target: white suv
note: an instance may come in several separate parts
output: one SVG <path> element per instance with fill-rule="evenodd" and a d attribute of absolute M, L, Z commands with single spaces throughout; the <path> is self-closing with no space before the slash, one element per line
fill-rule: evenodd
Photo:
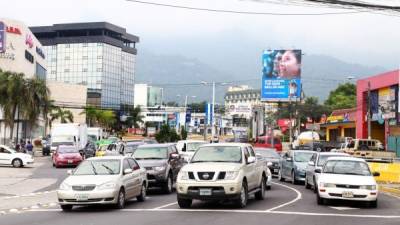
<path fill-rule="evenodd" d="M 196 152 L 189 163 L 183 167 L 178 175 L 176 187 L 178 195 L 177 196 L 178 203 L 181 208 L 187 208 L 191 206 L 193 199 L 206 200 L 233 200 L 238 207 L 242 208 L 246 206 L 249 195 L 254 193 L 256 198 L 260 200 L 264 199 L 267 179 L 267 167 L 265 163 L 257 158 L 251 145 L 238 143 L 221 143 L 219 144 L 209 144 L 201 146 Z"/>

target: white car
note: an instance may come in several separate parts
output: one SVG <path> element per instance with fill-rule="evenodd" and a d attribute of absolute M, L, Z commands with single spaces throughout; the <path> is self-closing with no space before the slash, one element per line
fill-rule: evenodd
<path fill-rule="evenodd" d="M 70 176 L 63 181 L 57 192 L 59 203 L 63 211 L 70 211 L 74 205 L 112 204 L 120 209 L 124 208 L 126 200 L 132 198 L 136 197 L 138 201 L 144 201 L 146 197 L 147 184 L 146 169 L 140 167 L 138 163 L 132 157 L 122 156 L 105 156 L 103 157 L 92 157 L 82 162 L 73 172 L 69 171 Z"/>
<path fill-rule="evenodd" d="M 15 167 L 22 167 L 29 164 L 33 164 L 34 163 L 34 159 L 32 155 L 23 153 L 20 153 L 9 147 L 4 145 L 0 145 L 0 164 L 5 165 L 11 165 Z"/>
<path fill-rule="evenodd" d="M 177 147 L 179 154 L 183 157 L 186 162 L 189 162 L 191 158 L 194 154 L 197 149 L 201 146 L 205 144 L 209 144 L 207 142 L 199 140 L 182 140 L 177 142 Z"/>
<path fill-rule="evenodd" d="M 374 176 L 379 176 L 379 172 L 371 173 L 368 165 L 364 159 L 349 157 L 330 157 L 324 165 L 323 169 L 316 169 L 315 172 L 320 174 L 318 179 L 317 202 L 319 205 L 323 205 L 330 199 L 352 200 L 368 202 L 371 207 L 375 208 L 377 207 L 378 189 Z"/>

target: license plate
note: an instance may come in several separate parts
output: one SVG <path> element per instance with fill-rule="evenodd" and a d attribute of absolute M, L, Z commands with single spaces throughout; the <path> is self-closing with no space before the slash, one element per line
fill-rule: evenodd
<path fill-rule="evenodd" d="M 274 169 L 274 172 L 277 173 L 280 171 L 278 169 Z"/>
<path fill-rule="evenodd" d="M 200 195 L 205 196 L 210 196 L 212 194 L 212 190 L 210 189 L 200 189 Z"/>
<path fill-rule="evenodd" d="M 76 194 L 75 197 L 77 200 L 78 201 L 83 201 L 88 200 L 89 195 L 87 194 Z"/>
<path fill-rule="evenodd" d="M 342 192 L 342 197 L 345 198 L 353 198 L 354 197 L 353 192 Z"/>
<path fill-rule="evenodd" d="M 68 163 L 73 163 L 73 160 L 68 160 Z"/>

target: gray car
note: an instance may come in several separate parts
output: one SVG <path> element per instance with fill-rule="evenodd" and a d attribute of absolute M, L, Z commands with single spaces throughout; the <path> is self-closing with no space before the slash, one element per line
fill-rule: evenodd
<path fill-rule="evenodd" d="M 311 158 L 306 168 L 305 187 L 307 189 L 311 189 L 309 188 L 313 187 L 315 194 L 317 189 L 315 187 L 316 182 L 317 184 L 318 178 L 319 173 L 315 173 L 315 169 L 320 169 L 321 171 L 325 163 L 329 157 L 348 156 L 350 156 L 349 155 L 345 153 L 325 152 L 316 152 Z"/>
<path fill-rule="evenodd" d="M 176 180 L 178 174 L 184 163 L 184 159 L 179 155 L 175 144 L 150 144 L 146 145 L 142 145 L 137 148 L 133 154 L 133 157 L 137 160 L 139 164 L 147 170 L 147 178 L 149 183 L 149 187 L 161 187 L 165 193 L 171 193 L 173 190 L 173 185 Z"/>
<path fill-rule="evenodd" d="M 305 180 L 306 168 L 308 163 L 315 152 L 311 151 L 301 150 L 290 150 L 284 154 L 280 160 L 280 169 L 278 175 L 278 180 L 283 181 L 287 179 L 289 180 L 294 184 L 300 183 L 299 182 L 299 181 L 303 181 Z"/>

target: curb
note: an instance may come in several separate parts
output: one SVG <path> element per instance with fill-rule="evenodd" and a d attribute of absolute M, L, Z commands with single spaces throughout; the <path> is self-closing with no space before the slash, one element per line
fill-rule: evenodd
<path fill-rule="evenodd" d="M 395 196 L 400 197 L 400 189 L 387 187 L 381 186 L 379 186 L 379 190 L 381 191 Z"/>

